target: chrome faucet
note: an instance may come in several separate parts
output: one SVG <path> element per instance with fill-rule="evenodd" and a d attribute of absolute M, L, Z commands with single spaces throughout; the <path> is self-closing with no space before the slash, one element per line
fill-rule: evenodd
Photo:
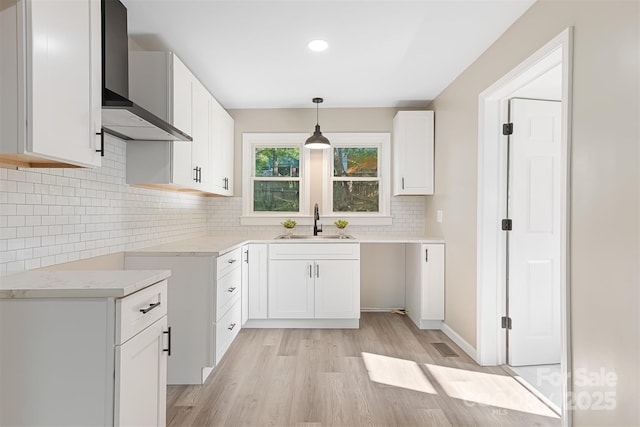
<path fill-rule="evenodd" d="M 319 213 L 319 208 L 317 202 L 314 206 L 314 221 L 313 236 L 317 236 L 319 232 L 322 232 L 322 225 L 318 226 L 317 222 L 320 218 Z"/>

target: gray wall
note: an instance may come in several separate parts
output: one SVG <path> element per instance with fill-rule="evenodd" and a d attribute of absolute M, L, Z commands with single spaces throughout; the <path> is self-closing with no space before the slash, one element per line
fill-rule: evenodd
<path fill-rule="evenodd" d="M 574 52 L 571 172 L 571 212 L 570 270 L 572 362 L 574 370 L 616 372 L 618 380 L 615 388 L 617 407 L 612 410 L 577 409 L 574 420 L 576 425 L 639 425 L 640 318 L 638 314 L 640 278 L 639 145 L 640 92 L 639 41 L 640 4 L 636 1 L 551 1 L 539 0 L 491 47 L 434 100 L 431 106 L 436 111 L 436 194 L 426 206 L 426 233 L 441 236 L 447 241 L 447 290 L 446 323 L 472 345 L 476 344 L 476 230 L 478 99 L 480 93 L 566 28 L 574 26 Z M 592 386 L 576 386 L 573 393 L 591 395 L 601 389 Z M 440 209 L 445 211 L 445 220 L 442 225 L 435 222 L 435 212 Z"/>

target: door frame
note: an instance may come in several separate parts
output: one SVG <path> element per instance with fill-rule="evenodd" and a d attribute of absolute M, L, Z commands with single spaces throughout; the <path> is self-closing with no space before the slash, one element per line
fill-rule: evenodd
<path fill-rule="evenodd" d="M 569 395 L 570 329 L 569 319 L 570 307 L 569 293 L 570 273 L 569 263 L 570 219 L 570 173 L 572 58 L 573 28 L 569 27 L 550 41 L 479 95 L 479 117 L 477 191 L 477 334 L 476 361 L 481 365 L 497 365 L 506 363 L 506 333 L 501 327 L 499 320 L 504 314 L 506 301 L 505 292 L 505 270 L 506 248 L 504 236 L 500 223 L 506 209 L 506 152 L 501 124 L 508 121 L 508 99 L 518 90 L 560 63 L 562 67 L 561 206 L 561 222 L 563 229 L 561 233 L 561 364 L 563 385 L 562 425 L 570 425 L 570 414 L 567 410 L 567 400 Z"/>

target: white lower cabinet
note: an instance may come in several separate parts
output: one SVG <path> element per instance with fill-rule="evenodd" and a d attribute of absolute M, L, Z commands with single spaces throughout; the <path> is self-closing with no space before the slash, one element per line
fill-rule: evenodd
<path fill-rule="evenodd" d="M 417 326 L 422 329 L 441 329 L 444 318 L 445 300 L 445 279 L 444 275 L 445 259 L 444 244 L 406 244 L 406 307 L 409 311 L 408 315 Z"/>
<path fill-rule="evenodd" d="M 217 295 L 215 307 L 215 322 L 214 326 L 215 336 L 215 365 L 219 364 L 222 358 L 241 328 L 241 324 L 242 320 L 241 316 L 242 306 L 241 296 L 242 282 L 242 271 L 241 266 L 242 254 L 241 247 L 217 258 L 216 261 L 217 266 L 216 271 L 216 289 Z"/>
<path fill-rule="evenodd" d="M 162 355 L 165 348 L 164 332 L 167 331 L 167 319 L 165 315 L 164 317 L 133 338 L 121 345 L 116 347 L 115 360 L 115 375 L 116 391 L 115 412 L 117 416 L 114 424 L 122 426 L 162 426 L 166 424 L 166 380 L 167 358 Z M 166 375 L 157 375 L 160 371 Z"/>
<path fill-rule="evenodd" d="M 73 298 L 69 297 L 0 299 L 0 374 L 0 426 L 63 425 L 92 426 L 164 426 L 166 418 L 166 377 L 167 357 L 170 351 L 170 331 L 167 327 L 167 281 L 165 280 L 119 299 L 105 297 Z"/>
<path fill-rule="evenodd" d="M 248 244 L 243 247 L 243 276 L 242 280 L 243 286 L 242 294 L 243 304 L 243 325 L 250 319 L 266 319 L 268 316 L 267 306 L 268 294 L 268 244 Z"/>
<path fill-rule="evenodd" d="M 268 296 L 269 304 L 268 318 L 285 319 L 291 318 L 298 319 L 305 319 L 314 318 L 315 314 L 314 305 L 314 292 L 315 282 L 313 276 L 314 264 L 313 260 L 271 260 L 269 266 L 269 292 Z"/>
<path fill-rule="evenodd" d="M 315 299 L 315 318 L 330 319 L 359 318 L 360 312 L 360 264 L 358 260 L 315 260 L 315 266 L 316 274 L 314 291 Z"/>
<path fill-rule="evenodd" d="M 269 250 L 268 319 L 360 319 L 360 257 L 359 244 L 346 243 L 332 244 L 317 243 L 307 244 L 285 243 L 287 244 L 271 244 Z"/>
<path fill-rule="evenodd" d="M 198 255 L 155 254 L 130 252 L 125 256 L 125 269 L 168 269 L 173 271 L 168 283 L 168 294 L 171 301 L 168 314 L 172 327 L 172 354 L 168 361 L 167 376 L 167 384 L 202 384 L 218 363 L 241 328 L 241 289 L 242 285 L 241 256 L 241 249 L 237 248 L 218 257 L 206 254 Z"/>

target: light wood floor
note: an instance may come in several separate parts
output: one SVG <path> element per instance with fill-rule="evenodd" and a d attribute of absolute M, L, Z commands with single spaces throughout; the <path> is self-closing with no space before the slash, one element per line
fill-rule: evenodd
<path fill-rule="evenodd" d="M 406 317 L 389 313 L 363 313 L 359 330 L 257 329 L 243 329 L 207 382 L 201 386 L 169 386 L 167 400 L 167 425 L 172 426 L 485 426 L 560 426 L 559 418 L 505 408 L 515 403 L 519 409 L 524 401 L 534 406 L 527 399 L 530 394 L 520 385 L 506 391 L 491 389 L 512 380 L 500 367 L 479 367 L 440 331 L 420 331 Z M 435 342 L 446 342 L 461 356 L 457 357 L 443 357 L 431 346 Z M 518 397 L 522 389 L 527 396 Z"/>

